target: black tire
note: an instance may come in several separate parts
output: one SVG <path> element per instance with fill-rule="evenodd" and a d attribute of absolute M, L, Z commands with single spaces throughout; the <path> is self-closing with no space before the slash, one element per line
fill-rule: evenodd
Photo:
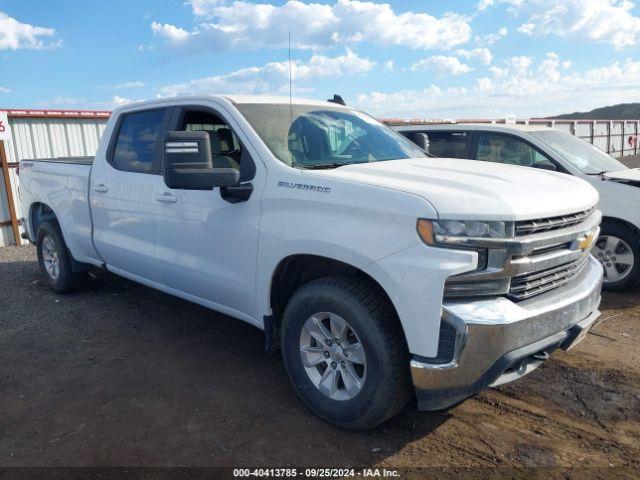
<path fill-rule="evenodd" d="M 608 281 L 605 273 L 603 288 L 609 291 L 626 291 L 636 286 L 640 281 L 640 239 L 636 233 L 627 226 L 613 222 L 605 222 L 602 226 L 599 240 L 596 243 L 593 252 L 596 257 L 604 266 L 608 263 L 598 254 L 602 253 L 606 254 L 606 252 L 600 252 L 599 248 L 603 243 L 603 237 L 615 237 L 627 244 L 633 255 L 633 264 L 626 276 L 618 281 Z M 611 256 L 615 255 L 614 251 Z"/>
<path fill-rule="evenodd" d="M 394 310 L 383 291 L 369 280 L 352 277 L 325 277 L 311 282 L 300 288 L 289 301 L 282 318 L 281 347 L 285 366 L 291 381 L 297 393 L 310 410 L 326 421 L 341 428 L 360 431 L 372 428 L 397 414 L 411 400 L 413 393 L 409 367 L 410 358 L 403 332 Z M 366 355 L 366 378 L 359 393 L 352 398 L 344 400 L 333 399 L 321 392 L 311 380 L 302 361 L 300 349 L 300 336 L 306 320 L 320 312 L 330 312 L 343 318 L 358 336 Z"/>
<path fill-rule="evenodd" d="M 63 237 L 60 230 L 59 224 L 54 220 L 44 221 L 39 225 L 36 237 L 36 244 L 38 261 L 41 272 L 50 288 L 55 292 L 60 294 L 74 291 L 81 287 L 86 278 L 86 272 L 81 272 L 75 273 L 72 268 L 70 255 Z M 47 238 L 51 238 L 51 243 L 57 256 L 58 272 L 57 276 L 50 274 L 45 265 L 45 254 L 43 251 L 45 242 Z"/>

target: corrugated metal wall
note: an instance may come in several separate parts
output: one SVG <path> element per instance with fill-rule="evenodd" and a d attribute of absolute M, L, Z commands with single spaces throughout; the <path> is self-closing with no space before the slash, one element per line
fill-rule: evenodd
<path fill-rule="evenodd" d="M 9 164 L 14 167 L 16 163 L 23 159 L 32 158 L 44 158 L 70 156 L 93 156 L 96 151 L 108 118 L 34 118 L 19 116 L 10 116 L 9 121 L 13 140 L 5 142 L 5 150 L 7 154 Z M 4 182 L 0 180 L 0 224 L 10 221 L 9 207 L 7 201 L 7 194 Z M 10 168 L 9 172 L 12 184 L 14 204 L 19 216 L 19 202 L 18 197 L 19 179 L 16 168 Z M 0 246 L 6 246 L 14 243 L 11 225 L 0 226 Z"/>

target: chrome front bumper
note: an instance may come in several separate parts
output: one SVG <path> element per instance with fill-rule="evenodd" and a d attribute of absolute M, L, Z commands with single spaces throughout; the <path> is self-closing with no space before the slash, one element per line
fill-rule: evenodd
<path fill-rule="evenodd" d="M 549 352 L 558 347 L 568 349 L 578 343 L 595 323 L 600 314 L 598 310 L 603 272 L 600 264 L 590 255 L 587 267 L 568 284 L 530 299 L 516 303 L 503 297 L 486 300 L 444 303 L 443 308 L 443 318 L 456 329 L 456 338 L 453 359 L 447 363 L 430 363 L 429 358 L 414 356 L 411 362 L 411 372 L 420 408 L 424 410 L 436 410 L 448 407 L 487 387 L 509 382 L 521 377 L 533 370 L 547 357 Z"/>

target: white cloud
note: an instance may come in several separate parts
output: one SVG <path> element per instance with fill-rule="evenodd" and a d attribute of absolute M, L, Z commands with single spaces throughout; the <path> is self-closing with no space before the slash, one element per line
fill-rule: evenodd
<path fill-rule="evenodd" d="M 461 49 L 456 51 L 455 54 L 460 57 L 467 59 L 474 59 L 479 61 L 485 65 L 491 64 L 493 57 L 491 51 L 487 48 L 482 47 L 470 50 Z"/>
<path fill-rule="evenodd" d="M 145 83 L 138 81 L 132 81 L 130 82 L 126 82 L 114 85 L 107 87 L 103 87 L 110 90 L 132 89 L 135 88 L 141 88 L 145 87 Z"/>
<path fill-rule="evenodd" d="M 297 49 L 319 49 L 346 43 L 353 44 L 367 41 L 382 46 L 402 46 L 412 49 L 450 48 L 468 41 L 471 34 L 470 17 L 452 13 L 447 13 L 438 18 L 427 13 L 410 11 L 398 13 L 388 4 L 356 0 L 338 0 L 333 4 L 306 3 L 296 0 L 291 0 L 281 5 L 266 3 L 252 3 L 242 0 L 235 1 L 231 4 L 223 0 L 191 0 L 191 4 L 197 25 L 190 32 L 178 26 L 153 22 L 151 27 L 154 34 L 165 39 L 171 46 L 195 48 L 200 50 L 228 48 L 285 48 L 288 44 L 288 31 L 292 33 L 292 46 Z"/>
<path fill-rule="evenodd" d="M 70 97 L 60 96 L 56 96 L 51 103 L 58 106 L 75 106 L 79 104 L 85 103 L 87 100 L 83 98 L 82 99 Z"/>
<path fill-rule="evenodd" d="M 192 94 L 241 93 L 258 94 L 262 93 L 287 92 L 289 83 L 289 64 L 286 60 L 282 62 L 271 62 L 259 67 L 251 67 L 242 69 L 226 74 L 193 80 L 185 83 L 162 87 L 159 91 L 159 96 L 172 96 Z M 329 57 L 315 53 L 307 62 L 293 61 L 291 65 L 293 75 L 294 89 L 297 93 L 310 90 L 298 84 L 324 77 L 338 78 L 343 76 L 363 74 L 372 70 L 376 63 L 368 59 L 360 57 L 349 49 L 343 56 Z"/>
<path fill-rule="evenodd" d="M 411 71 L 434 70 L 440 76 L 452 75 L 455 76 L 466 74 L 473 70 L 468 64 L 461 61 L 460 58 L 470 61 L 478 61 L 485 65 L 489 65 L 493 59 L 493 55 L 489 49 L 483 47 L 469 50 L 463 49 L 456 50 L 452 56 L 437 55 L 422 59 L 412 64 Z"/>
<path fill-rule="evenodd" d="M 550 35 L 565 37 L 576 38 L 609 43 L 617 49 L 637 45 L 640 41 L 640 17 L 634 15 L 633 11 L 635 4 L 628 0 L 530 0 L 526 2 L 519 0 L 483 0 L 478 7 L 482 10 L 498 3 L 509 4 L 509 9 L 514 15 L 525 17 L 525 21 L 517 30 L 524 34 L 544 37 Z"/>
<path fill-rule="evenodd" d="M 508 32 L 507 27 L 501 27 L 497 32 L 478 36 L 476 36 L 474 40 L 477 45 L 484 46 L 489 46 L 494 44 L 498 41 L 507 36 Z"/>
<path fill-rule="evenodd" d="M 134 100 L 123 97 L 116 95 L 114 96 L 113 96 L 110 102 L 106 102 L 107 105 L 110 105 L 115 107 L 127 105 L 142 100 Z"/>
<path fill-rule="evenodd" d="M 2 93 L 6 94 L 11 92 L 12 91 L 8 88 L 0 86 L 0 93 Z"/>
<path fill-rule="evenodd" d="M 524 23 L 518 27 L 517 31 L 526 35 L 532 35 L 533 32 L 535 28 L 535 24 L 531 23 Z"/>
<path fill-rule="evenodd" d="M 24 49 L 39 50 L 55 48 L 62 44 L 61 40 L 50 43 L 45 42 L 41 37 L 51 37 L 55 35 L 55 29 L 35 26 L 26 23 L 22 23 L 0 11 L 0 50 L 15 50 Z"/>
<path fill-rule="evenodd" d="M 457 58 L 453 56 L 449 56 L 437 55 L 420 60 L 411 66 L 412 71 L 430 70 L 434 69 L 439 76 L 451 75 L 455 76 L 464 74 L 470 72 L 472 69 L 467 64 L 463 63 Z"/>
<path fill-rule="evenodd" d="M 175 45 L 181 45 L 185 43 L 189 40 L 190 33 L 183 29 L 170 24 L 161 24 L 154 21 L 151 25 L 152 32 L 156 35 L 166 38 L 169 42 Z"/>
<path fill-rule="evenodd" d="M 383 71 L 385 71 L 389 72 L 394 71 L 395 67 L 395 64 L 393 60 L 389 60 L 385 62 L 383 66 Z"/>
<path fill-rule="evenodd" d="M 511 112 L 523 117 L 544 116 L 581 110 L 586 110 L 610 104 L 640 101 L 637 86 L 640 82 L 640 62 L 630 58 L 622 62 L 615 62 L 583 72 L 574 70 L 555 53 L 548 53 L 542 60 L 536 63 L 528 56 L 512 57 L 489 69 L 492 74 L 477 79 L 472 87 L 443 87 L 432 85 L 420 90 L 405 90 L 393 92 L 375 92 L 359 95 L 357 101 L 359 106 L 379 116 L 415 118 L 489 118 L 502 117 Z"/>
<path fill-rule="evenodd" d="M 491 7 L 497 4 L 504 3 L 510 5 L 514 7 L 518 7 L 524 4 L 526 0 L 481 0 L 478 4 L 478 10 L 483 11 L 490 7 Z"/>

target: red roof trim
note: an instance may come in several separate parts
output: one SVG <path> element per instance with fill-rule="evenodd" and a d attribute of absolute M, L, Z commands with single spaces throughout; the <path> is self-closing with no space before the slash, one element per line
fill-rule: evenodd
<path fill-rule="evenodd" d="M 109 118 L 111 114 L 111 111 L 93 110 L 64 110 L 58 109 L 54 110 L 40 109 L 6 109 L 7 113 L 9 117 L 18 118 Z"/>

